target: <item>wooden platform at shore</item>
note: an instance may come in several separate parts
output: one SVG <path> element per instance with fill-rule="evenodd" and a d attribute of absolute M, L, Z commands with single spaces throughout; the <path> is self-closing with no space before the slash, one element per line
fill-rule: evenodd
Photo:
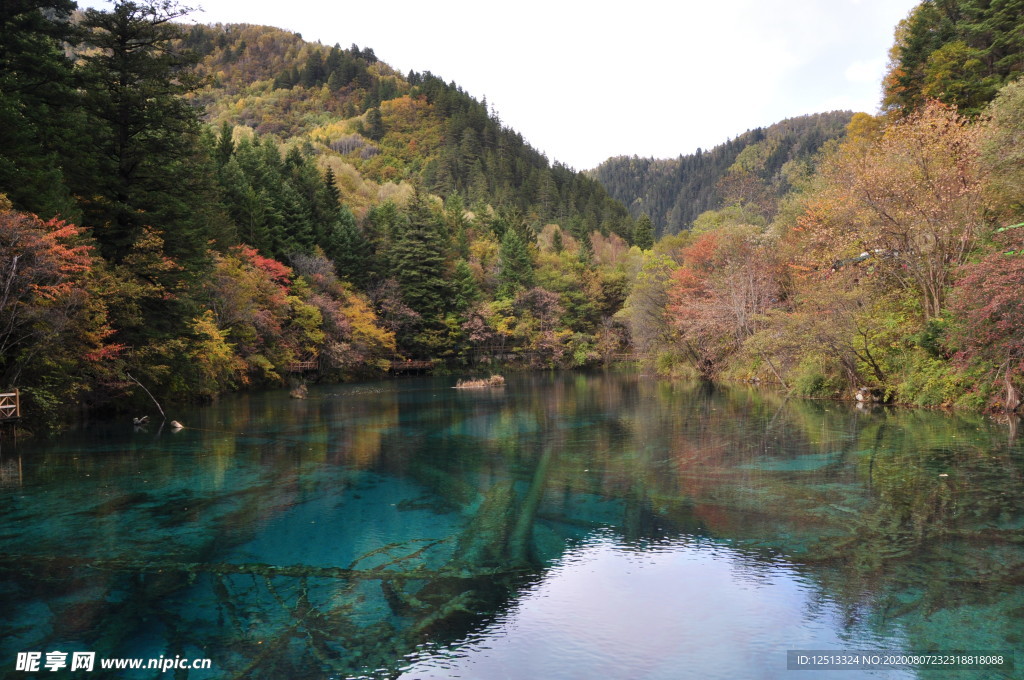
<path fill-rule="evenodd" d="M 20 405 L 20 392 L 16 388 L 13 392 L 5 393 L 0 393 L 0 426 L 8 424 L 14 425 L 20 421 L 22 415 Z"/>

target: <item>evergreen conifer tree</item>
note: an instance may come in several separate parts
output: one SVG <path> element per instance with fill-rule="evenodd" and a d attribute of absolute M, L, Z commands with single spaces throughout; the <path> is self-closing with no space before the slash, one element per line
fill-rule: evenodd
<path fill-rule="evenodd" d="M 380 109 L 375 107 L 368 110 L 366 116 L 366 135 L 370 140 L 378 141 L 382 139 L 385 131 Z"/>
<path fill-rule="evenodd" d="M 291 182 L 285 182 L 275 196 L 282 219 L 272 229 L 271 234 L 274 245 L 274 256 L 280 259 L 300 252 L 305 253 L 311 252 L 314 243 L 312 223 L 308 204 L 296 190 Z"/>
<path fill-rule="evenodd" d="M 654 233 L 650 217 L 645 213 L 640 216 L 634 227 L 632 238 L 633 244 L 642 250 L 649 250 L 653 247 L 654 241 Z"/>
<path fill-rule="evenodd" d="M 216 152 L 216 157 L 219 165 L 223 166 L 229 161 L 235 149 L 235 145 L 233 139 L 233 128 L 227 121 L 223 121 L 217 141 Z"/>
<path fill-rule="evenodd" d="M 86 8 L 81 26 L 87 31 L 86 44 L 96 49 L 82 53 L 83 109 L 92 121 L 87 132 L 97 152 L 77 167 L 76 189 L 80 194 L 101 197 L 88 205 L 87 218 L 104 254 L 117 260 L 127 254 L 146 226 L 159 219 L 159 227 L 166 230 L 173 226 L 176 234 L 166 243 L 206 245 L 201 225 L 191 223 L 188 205 L 197 203 L 194 183 L 188 173 L 196 166 L 190 162 L 197 151 L 199 123 L 196 108 L 182 96 L 198 87 L 197 81 L 189 75 L 196 58 L 177 48 L 175 43 L 183 34 L 182 25 L 174 22 L 191 11 L 172 2 L 117 0 L 109 12 Z"/>
<path fill-rule="evenodd" d="M 579 238 L 579 247 L 578 258 L 580 262 L 588 266 L 592 265 L 594 256 L 593 244 L 589 233 L 583 233 Z"/>
<path fill-rule="evenodd" d="M 534 285 L 534 275 L 532 259 L 528 247 L 516 228 L 507 228 L 501 242 L 499 253 L 500 259 L 500 265 L 498 291 L 498 296 L 508 298 L 513 296 L 518 290 L 529 288 Z"/>
<path fill-rule="evenodd" d="M 452 296 L 454 309 L 460 313 L 463 313 L 479 300 L 481 293 L 478 285 L 470 267 L 466 260 L 461 259 L 456 263 L 452 283 Z"/>
<path fill-rule="evenodd" d="M 337 186 L 337 182 L 335 174 L 331 168 L 327 168 L 324 177 L 324 183 L 330 200 L 336 205 L 340 205 L 341 201 L 341 193 Z"/>
<path fill-rule="evenodd" d="M 365 288 L 373 272 L 373 249 L 371 244 L 357 227 L 354 216 L 345 208 L 340 211 L 340 218 L 329 226 L 324 250 L 326 255 L 334 262 L 338 275 L 361 288 Z"/>
<path fill-rule="evenodd" d="M 556 228 L 552 236 L 552 249 L 555 253 L 559 254 L 563 251 L 564 247 L 561 229 L 560 228 Z"/>
<path fill-rule="evenodd" d="M 64 45 L 77 43 L 69 16 L 76 6 L 69 0 L 32 0 L 0 3 L 0 193 L 6 194 L 15 206 L 45 216 L 61 213 L 65 217 L 76 217 L 64 175 L 61 156 L 75 157 L 76 96 L 72 84 L 72 62 L 65 54 Z"/>
<path fill-rule="evenodd" d="M 408 210 L 408 221 L 394 238 L 390 258 L 392 270 L 400 285 L 405 303 L 420 315 L 427 325 L 437 322 L 443 311 L 449 290 L 446 280 L 445 255 L 447 245 L 437 223 L 430 213 L 422 196 L 417 194 Z"/>

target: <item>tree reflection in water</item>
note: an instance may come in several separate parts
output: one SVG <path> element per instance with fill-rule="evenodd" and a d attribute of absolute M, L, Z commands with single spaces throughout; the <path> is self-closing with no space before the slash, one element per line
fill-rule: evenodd
<path fill-rule="evenodd" d="M 782 569 L 808 586 L 807 617 L 825 605 L 839 612 L 839 626 L 928 650 L 1013 648 L 1024 633 L 1020 582 L 1024 581 L 1022 451 L 1011 424 L 968 416 L 796 400 L 762 390 L 665 383 L 630 373 L 514 375 L 502 390 L 458 391 L 442 378 L 313 389 L 308 400 L 289 400 L 284 393 L 246 395 L 186 414 L 193 428 L 177 434 L 90 429 L 64 441 L 21 443 L 0 460 L 0 565 L 5 585 L 0 592 L 0 646 L 6 659 L 26 650 L 89 649 L 101 656 L 206 656 L 215 659 L 214 678 L 392 677 L 427 650 L 455 649 L 506 618 L 555 575 L 567 579 L 566 561 L 601 537 L 623 550 L 652 556 L 679 549 L 725 550 L 733 584 L 774 580 Z"/>

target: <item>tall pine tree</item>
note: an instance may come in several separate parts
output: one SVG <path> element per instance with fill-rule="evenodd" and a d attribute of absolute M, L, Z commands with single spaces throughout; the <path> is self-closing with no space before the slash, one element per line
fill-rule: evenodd
<path fill-rule="evenodd" d="M 355 218 L 348 209 L 344 208 L 340 213 L 340 217 L 329 226 L 326 240 L 323 246 L 326 255 L 334 262 L 338 275 L 361 288 L 365 288 L 374 274 L 374 261 L 372 244 L 368 241 L 356 225 Z"/>
<path fill-rule="evenodd" d="M 654 241 L 654 233 L 650 217 L 645 213 L 639 217 L 635 224 L 632 237 L 633 244 L 642 250 L 649 250 L 653 247 Z"/>
<path fill-rule="evenodd" d="M 64 45 L 77 43 L 76 33 L 69 19 L 75 3 L 69 0 L 6 0 L 0 4 L 0 193 L 6 194 L 15 207 L 46 216 L 60 213 L 67 217 L 77 217 L 62 170 L 65 158 L 74 158 L 78 153 L 75 130 L 79 125 L 76 107 L 77 94 L 73 88 L 71 60 L 65 54 Z"/>
<path fill-rule="evenodd" d="M 429 325 L 437 321 L 445 309 L 448 291 L 445 255 L 447 244 L 438 223 L 431 214 L 424 198 L 418 193 L 410 206 L 408 223 L 394 239 L 390 257 L 393 272 L 400 285 L 405 303 L 422 317 L 425 324 Z"/>
<path fill-rule="evenodd" d="M 201 218 L 196 220 L 195 207 L 202 204 L 203 179 L 195 176 L 199 126 L 197 110 L 182 96 L 199 86 L 191 74 L 194 58 L 178 49 L 175 42 L 183 35 L 182 25 L 174 22 L 192 11 L 169 0 L 117 1 L 109 12 L 86 8 L 81 26 L 87 32 L 86 43 L 91 49 L 82 54 L 83 108 L 93 122 L 89 129 L 96 152 L 77 168 L 76 190 L 83 195 L 99 197 L 87 205 L 86 216 L 104 254 L 117 260 L 126 255 L 148 225 L 176 232 L 165 240 L 169 247 L 187 253 L 190 244 L 202 249 L 206 241 Z"/>
<path fill-rule="evenodd" d="M 528 248 L 518 229 L 510 227 L 506 229 L 499 249 L 500 263 L 498 293 L 500 297 L 512 297 L 517 291 L 532 287 L 534 283 L 534 273 L 532 259 Z"/>

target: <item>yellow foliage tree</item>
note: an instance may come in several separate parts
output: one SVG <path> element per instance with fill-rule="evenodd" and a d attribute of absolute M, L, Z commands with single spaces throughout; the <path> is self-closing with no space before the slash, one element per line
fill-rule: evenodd
<path fill-rule="evenodd" d="M 893 284 L 917 292 L 926 319 L 940 315 L 955 268 L 967 261 L 983 231 L 988 207 L 984 193 L 985 169 L 979 162 L 978 129 L 970 125 L 952 108 L 932 100 L 915 113 L 888 127 L 877 142 L 867 144 L 862 137 L 844 144 L 823 166 L 818 189 L 809 196 L 804 214 L 798 219 L 798 228 L 806 232 L 807 253 L 821 264 L 853 257 L 871 258 L 876 270 L 886 275 Z"/>

